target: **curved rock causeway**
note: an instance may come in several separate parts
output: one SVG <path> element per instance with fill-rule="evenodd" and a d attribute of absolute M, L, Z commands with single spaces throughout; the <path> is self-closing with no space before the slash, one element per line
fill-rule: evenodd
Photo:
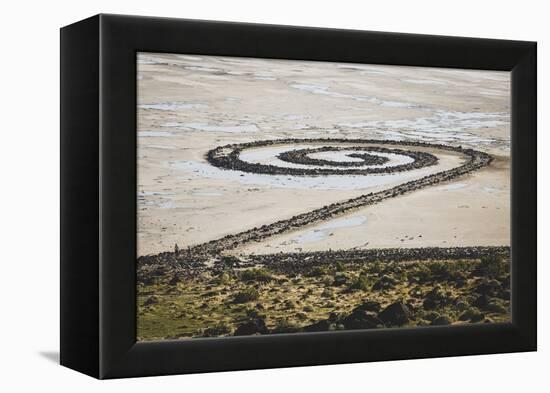
<path fill-rule="evenodd" d="M 389 141 L 362 139 L 346 139 L 325 138 L 321 139 L 284 139 L 260 141 L 222 146 L 209 151 L 206 155 L 208 162 L 221 168 L 253 173 L 294 175 L 303 176 L 321 176 L 339 174 L 367 175 L 374 173 L 388 173 L 416 169 L 436 164 L 437 159 L 433 154 L 414 149 L 428 149 L 454 152 L 461 154 L 468 159 L 465 163 L 457 167 L 421 177 L 381 191 L 368 193 L 357 197 L 323 206 L 319 208 L 265 225 L 230 235 L 181 250 L 176 253 L 162 253 L 173 257 L 183 263 L 193 261 L 194 264 L 200 264 L 225 251 L 231 250 L 250 242 L 258 242 L 267 238 L 339 216 L 358 208 L 376 204 L 388 199 L 457 178 L 486 166 L 492 161 L 492 157 L 487 153 L 467 148 L 419 142 Z M 321 147 L 321 151 L 337 151 L 344 150 L 362 154 L 383 153 L 401 154 L 413 159 L 409 164 L 378 167 L 365 165 L 357 168 L 306 168 L 282 167 L 268 164 L 250 163 L 240 159 L 240 154 L 247 149 L 275 145 L 307 144 L 308 143 L 320 143 L 328 145 Z M 312 164 L 306 158 L 320 149 L 291 150 L 281 158 L 304 164 Z M 375 145 L 391 145 L 400 146 L 399 149 L 380 147 Z M 151 256 L 139 257 L 139 262 L 146 262 Z M 316 166 L 326 164 L 314 161 Z M 403 146 L 411 149 L 404 150 Z M 335 144 L 344 146 L 330 146 Z"/>

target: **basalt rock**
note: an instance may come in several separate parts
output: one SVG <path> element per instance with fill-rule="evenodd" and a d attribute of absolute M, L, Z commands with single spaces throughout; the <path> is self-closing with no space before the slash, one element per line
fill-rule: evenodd
<path fill-rule="evenodd" d="M 431 324 L 432 325 L 436 326 L 447 325 L 451 324 L 452 322 L 449 317 L 445 316 L 440 316 L 432 321 Z"/>
<path fill-rule="evenodd" d="M 370 329 L 384 326 L 383 322 L 378 316 L 375 312 L 365 310 L 360 308 L 356 308 L 347 316 L 342 319 L 341 322 L 346 329 Z"/>
<path fill-rule="evenodd" d="M 404 325 L 410 321 L 411 317 L 411 313 L 408 307 L 400 302 L 397 302 L 390 305 L 383 310 L 378 316 L 382 320 L 386 326 L 400 326 Z"/>
<path fill-rule="evenodd" d="M 370 300 L 366 300 L 360 305 L 355 308 L 354 311 L 364 311 L 378 313 L 380 310 L 381 306 L 379 302 Z"/>
<path fill-rule="evenodd" d="M 157 297 L 155 296 L 151 296 L 147 298 L 143 304 L 145 306 L 147 306 L 159 303 L 159 301 Z"/>
<path fill-rule="evenodd" d="M 484 316 L 478 309 L 474 308 L 470 308 L 462 313 L 459 317 L 458 319 L 461 321 L 465 321 L 478 322 L 484 319 Z"/>
<path fill-rule="evenodd" d="M 266 326 L 265 321 L 261 318 L 254 318 L 242 324 L 235 330 L 234 335 L 236 336 L 249 335 L 264 334 L 268 334 L 269 332 Z"/>
<path fill-rule="evenodd" d="M 398 283 L 397 280 L 390 276 L 384 276 L 378 280 L 373 284 L 372 289 L 375 290 L 383 290 L 392 288 Z"/>
<path fill-rule="evenodd" d="M 472 304 L 474 306 L 481 309 L 486 308 L 489 303 L 489 297 L 486 295 L 484 294 L 476 298 Z"/>
<path fill-rule="evenodd" d="M 487 279 L 480 282 L 473 290 L 474 292 L 487 296 L 492 297 L 499 296 L 502 292 L 502 288 L 500 282 L 494 279 Z"/>
<path fill-rule="evenodd" d="M 423 307 L 428 310 L 430 310 L 440 306 L 448 304 L 450 300 L 446 294 L 437 286 L 430 291 L 427 294 L 423 303 Z"/>
<path fill-rule="evenodd" d="M 338 330 L 338 324 L 327 319 L 328 320 L 322 320 L 307 326 L 302 329 L 306 332 L 318 332 L 327 331 Z"/>

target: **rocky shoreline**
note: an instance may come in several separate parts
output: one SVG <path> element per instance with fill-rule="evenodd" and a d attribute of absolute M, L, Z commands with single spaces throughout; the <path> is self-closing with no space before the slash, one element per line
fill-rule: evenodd
<path fill-rule="evenodd" d="M 265 267 L 275 272 L 293 276 L 307 274 L 313 269 L 334 264 L 334 260 L 345 261 L 351 265 L 361 265 L 369 263 L 393 263 L 415 261 L 478 259 L 489 256 L 503 257 L 510 254 L 510 246 L 475 246 L 471 247 L 435 247 L 413 248 L 395 248 L 348 250 L 335 250 L 308 252 L 264 254 L 260 255 L 230 256 L 219 255 L 212 258 L 208 264 L 196 260 L 191 256 L 187 256 L 185 252 L 166 252 L 150 256 L 145 256 L 138 258 L 138 281 L 145 281 L 151 276 L 160 276 L 164 274 L 173 274 L 185 277 L 192 277 L 208 271 L 217 274 L 226 270 Z"/>
<path fill-rule="evenodd" d="M 453 247 L 445 248 L 437 247 L 415 248 L 393 248 L 377 249 L 324 251 L 316 252 L 284 253 L 257 255 L 248 255 L 246 263 L 242 263 L 241 267 L 264 266 L 274 271 L 290 275 L 307 274 L 317 267 L 328 266 L 336 260 L 348 261 L 351 265 L 359 265 L 376 262 L 398 262 L 419 261 L 477 259 L 488 256 L 508 256 L 511 248 L 507 246 L 479 246 L 477 247 Z M 214 265 L 223 269 L 223 259 Z"/>

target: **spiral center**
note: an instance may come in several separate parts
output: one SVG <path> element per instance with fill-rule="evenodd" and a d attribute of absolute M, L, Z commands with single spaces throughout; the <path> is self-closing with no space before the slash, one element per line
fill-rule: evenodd
<path fill-rule="evenodd" d="M 209 151 L 206 157 L 209 163 L 219 168 L 259 174 L 305 176 L 350 175 L 386 174 L 390 173 L 408 171 L 434 165 L 438 162 L 438 158 L 432 154 L 422 151 L 417 147 L 427 147 L 420 143 L 411 143 L 360 139 L 281 139 L 259 141 L 221 146 Z M 268 162 L 255 162 L 249 158 L 255 154 L 247 152 L 271 146 L 278 151 L 272 155 L 275 160 Z M 399 145 L 401 148 L 387 147 L 380 145 Z M 301 145 L 315 144 L 320 146 L 305 147 Z M 242 158 L 247 155 L 247 159 Z"/>
<path fill-rule="evenodd" d="M 302 165 L 325 166 L 350 167 L 358 167 L 382 165 L 387 163 L 391 160 L 386 156 L 371 154 L 371 152 L 388 153 L 395 153 L 388 149 L 369 147 L 343 147 L 326 146 L 318 148 L 291 150 L 281 153 L 276 157 L 284 161 Z M 327 152 L 345 152 L 345 157 L 355 158 L 360 160 L 345 161 L 322 159 L 314 156 Z"/>

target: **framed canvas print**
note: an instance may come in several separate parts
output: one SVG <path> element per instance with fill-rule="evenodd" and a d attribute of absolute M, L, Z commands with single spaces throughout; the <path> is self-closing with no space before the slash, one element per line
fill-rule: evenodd
<path fill-rule="evenodd" d="M 105 378 L 526 351 L 536 350 L 536 43 L 527 42 L 107 15 L 99 15 L 61 29 L 61 364 L 98 378 Z"/>

